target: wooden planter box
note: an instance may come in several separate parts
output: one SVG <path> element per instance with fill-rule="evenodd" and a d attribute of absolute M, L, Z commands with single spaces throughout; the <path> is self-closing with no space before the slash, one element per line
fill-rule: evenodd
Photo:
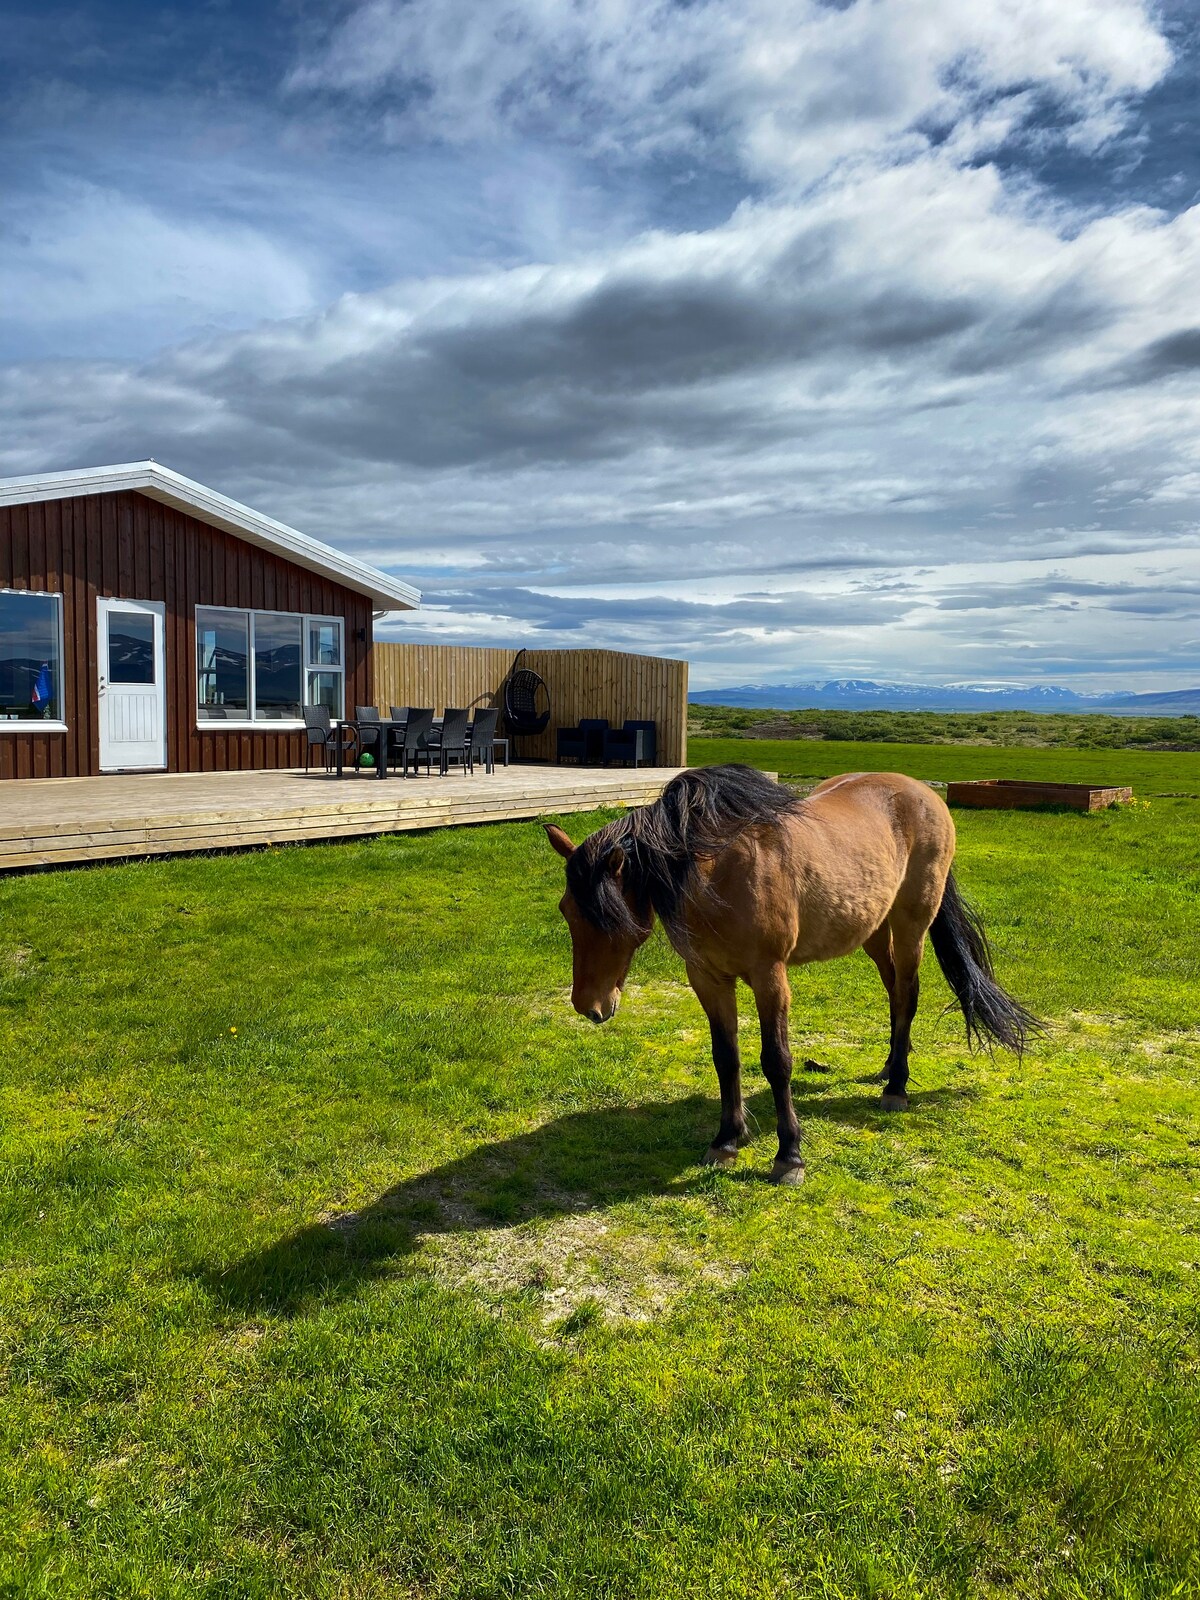
<path fill-rule="evenodd" d="M 1132 801 L 1132 789 L 1127 787 L 1102 787 L 1073 783 L 1048 783 L 1020 780 L 976 780 L 948 783 L 946 794 L 947 803 L 966 807 L 1008 809 L 1056 806 L 1091 812 L 1117 803 Z"/>

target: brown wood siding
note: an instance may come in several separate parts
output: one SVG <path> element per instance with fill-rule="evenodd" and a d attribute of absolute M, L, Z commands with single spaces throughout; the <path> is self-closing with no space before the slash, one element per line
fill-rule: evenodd
<path fill-rule="evenodd" d="M 97 597 L 164 602 L 166 611 L 166 660 L 167 770 L 183 772 L 302 766 L 306 757 L 303 732 L 196 730 L 195 606 L 211 605 L 341 616 L 345 627 L 347 709 L 371 702 L 372 605 L 369 599 L 141 494 L 122 492 L 0 508 L 0 588 L 63 593 L 64 654 L 62 691 L 67 733 L 0 732 L 0 777 L 79 776 L 99 773 Z"/>

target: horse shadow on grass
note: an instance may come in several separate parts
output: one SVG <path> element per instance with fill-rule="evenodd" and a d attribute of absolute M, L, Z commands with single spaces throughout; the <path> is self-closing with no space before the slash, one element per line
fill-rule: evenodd
<path fill-rule="evenodd" d="M 514 1227 L 529 1221 L 584 1214 L 647 1196 L 704 1192 L 720 1181 L 762 1182 L 770 1166 L 765 1151 L 774 1152 L 774 1112 L 770 1094 L 762 1091 L 746 1100 L 762 1134 L 735 1169 L 718 1172 L 697 1165 L 720 1117 L 716 1101 L 699 1094 L 668 1102 L 576 1112 L 552 1120 L 527 1133 L 478 1147 L 464 1156 L 398 1182 L 358 1212 L 331 1213 L 222 1269 L 202 1268 L 199 1277 L 216 1300 L 239 1313 L 297 1313 L 313 1302 L 352 1292 L 356 1285 L 384 1275 L 432 1235 Z M 797 1079 L 796 1106 L 803 1120 L 826 1119 L 853 1125 L 895 1125 L 872 1098 L 827 1095 Z M 956 1102 L 972 1088 L 931 1090 L 911 1096 L 914 1108 Z"/>

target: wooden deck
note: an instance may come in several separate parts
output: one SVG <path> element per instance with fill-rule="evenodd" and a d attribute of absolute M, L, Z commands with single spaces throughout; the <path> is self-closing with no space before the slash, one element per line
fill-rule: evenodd
<path fill-rule="evenodd" d="M 0 782 L 0 871 L 124 858 L 322 840 L 586 811 L 605 805 L 640 805 L 655 799 L 676 769 L 597 769 L 528 764 L 475 773 L 381 779 L 365 774 L 338 779 L 295 771 L 135 775 Z"/>

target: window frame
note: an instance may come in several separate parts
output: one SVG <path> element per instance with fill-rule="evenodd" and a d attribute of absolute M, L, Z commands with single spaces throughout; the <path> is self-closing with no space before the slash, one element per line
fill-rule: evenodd
<path fill-rule="evenodd" d="M 341 710 L 335 715 L 344 719 L 346 700 L 346 621 L 341 615 L 212 604 L 194 606 L 194 641 L 192 650 L 195 694 L 195 721 L 199 733 L 288 731 L 304 729 L 303 717 L 258 718 L 255 687 L 255 616 L 298 618 L 301 624 L 301 705 L 308 704 L 309 678 L 315 672 L 334 673 L 340 681 Z M 207 718 L 199 699 L 200 685 L 199 639 L 202 613 L 206 612 L 236 613 L 247 620 L 247 712 L 235 719 Z M 314 624 L 332 624 L 338 631 L 340 664 L 336 667 L 312 662 L 309 658 L 309 628 Z"/>
<path fill-rule="evenodd" d="M 15 733 L 66 733 L 69 729 L 66 699 L 67 681 L 65 639 L 65 605 L 63 591 L 47 591 L 1 586 L 0 596 L 13 596 L 47 598 L 56 602 L 56 642 L 58 647 L 60 719 L 49 719 L 10 717 L 0 712 L 0 734 Z"/>

